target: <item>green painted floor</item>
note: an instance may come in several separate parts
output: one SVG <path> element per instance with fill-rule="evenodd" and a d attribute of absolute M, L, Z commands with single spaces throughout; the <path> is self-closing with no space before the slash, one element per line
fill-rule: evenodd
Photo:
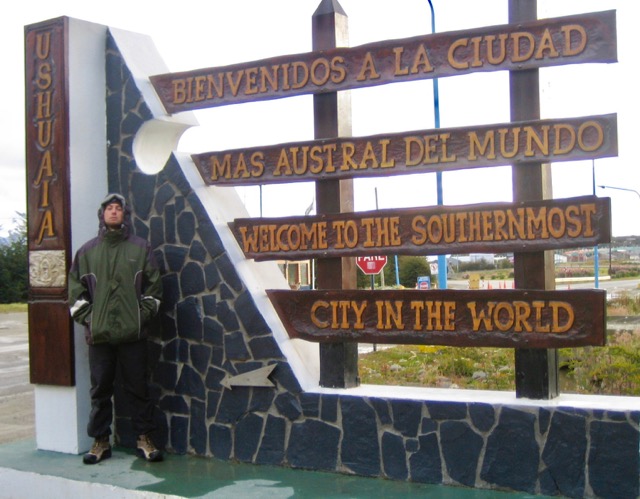
<path fill-rule="evenodd" d="M 0 467 L 25 472 L 83 482 L 99 483 L 134 491 L 146 491 L 188 498 L 242 499 L 261 498 L 277 499 L 382 498 L 426 497 L 436 499 L 455 499 L 524 498 L 541 497 L 528 494 L 515 494 L 451 487 L 417 484 L 320 472 L 297 470 L 268 466 L 233 463 L 207 458 L 188 456 L 165 455 L 165 460 L 160 463 L 148 463 L 138 458 L 128 449 L 115 449 L 112 458 L 92 466 L 84 465 L 80 456 L 36 450 L 33 439 L 0 445 Z M 113 497 L 123 497 L 115 492 Z"/>

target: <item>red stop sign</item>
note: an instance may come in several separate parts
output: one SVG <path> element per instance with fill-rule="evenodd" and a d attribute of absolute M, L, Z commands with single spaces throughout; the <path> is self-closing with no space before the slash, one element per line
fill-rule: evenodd
<path fill-rule="evenodd" d="M 387 263 L 387 256 L 367 256 L 365 257 L 356 257 L 356 264 L 364 274 L 368 275 L 372 275 L 379 274 Z"/>

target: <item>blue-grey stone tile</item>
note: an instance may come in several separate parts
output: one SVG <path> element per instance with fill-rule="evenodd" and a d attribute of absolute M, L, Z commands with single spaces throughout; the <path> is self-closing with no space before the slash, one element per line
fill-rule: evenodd
<path fill-rule="evenodd" d="M 119 154 L 117 147 L 120 142 L 120 122 L 122 117 L 120 104 L 122 99 L 120 93 L 115 93 L 107 97 L 107 138 L 110 142 L 110 146 L 113 150 L 114 156 Z M 112 156 L 110 163 L 113 166 L 117 165 Z M 109 189 L 110 192 L 116 189 Z"/>
<path fill-rule="evenodd" d="M 202 341 L 203 337 L 203 324 L 200 306 L 196 298 L 194 297 L 188 297 L 177 305 L 177 320 L 178 330 L 181 337 L 198 341 Z"/>
<path fill-rule="evenodd" d="M 487 482 L 496 486 L 534 493 L 539 463 L 540 450 L 535 437 L 535 424 L 536 418 L 530 413 L 506 407 L 501 409 L 498 424 L 487 440 L 484 460 L 482 464 L 481 478 Z"/>
<path fill-rule="evenodd" d="M 542 458 L 548 472 L 555 482 L 557 489 L 554 493 L 570 497 L 583 497 L 585 490 L 585 467 L 587 447 L 586 422 L 583 417 L 569 415 L 558 411 L 554 411 L 547 437 L 542 454 Z"/>
<path fill-rule="evenodd" d="M 291 393 L 296 394 L 300 393 L 301 389 L 299 383 L 292 370 L 290 365 L 285 362 L 277 362 L 277 367 L 272 372 L 270 379 L 275 382 L 283 389 Z"/>
<path fill-rule="evenodd" d="M 261 314 L 256 307 L 255 303 L 249 292 L 245 290 L 236 299 L 234 307 L 237 314 L 248 335 L 251 336 L 262 336 L 269 333 L 270 330 Z"/>
<path fill-rule="evenodd" d="M 255 461 L 257 464 L 282 465 L 284 458 L 286 431 L 286 421 L 283 419 L 270 414 L 267 419 L 263 437 Z"/>
<path fill-rule="evenodd" d="M 287 392 L 285 392 L 280 394 L 276 397 L 274 405 L 278 410 L 281 415 L 292 421 L 297 420 L 302 414 L 302 408 L 297 397 Z"/>
<path fill-rule="evenodd" d="M 300 422 L 293 423 L 286 453 L 288 462 L 292 467 L 313 469 L 324 471 L 334 471 L 337 465 L 338 447 L 340 436 L 340 430 L 336 427 L 314 419 L 307 419 Z"/>
<path fill-rule="evenodd" d="M 261 387 L 259 388 L 254 388 L 251 398 L 250 402 L 249 411 L 254 412 L 261 412 L 268 413 L 273 403 L 274 399 L 276 395 L 275 390 L 271 389 L 267 387 Z"/>
<path fill-rule="evenodd" d="M 165 183 L 159 187 L 155 194 L 154 199 L 154 208 L 157 213 L 163 213 L 165 205 L 172 200 L 175 194 L 174 188 L 169 184 Z"/>
<path fill-rule="evenodd" d="M 204 330 L 204 334 L 203 341 L 215 347 L 222 347 L 224 339 L 224 330 L 221 324 L 217 321 L 209 317 L 205 317 L 203 324 Z"/>
<path fill-rule="evenodd" d="M 388 432 L 384 432 L 382 439 L 382 451 L 383 471 L 388 478 L 399 480 L 406 480 L 408 476 L 407 459 L 403 438 L 401 436 Z"/>
<path fill-rule="evenodd" d="M 496 418 L 495 409 L 492 405 L 479 403 L 469 404 L 469 415 L 474 426 L 480 431 L 485 432 L 491 429 L 495 422 Z"/>
<path fill-rule="evenodd" d="M 388 399 L 371 398 L 370 402 L 372 406 L 375 410 L 382 425 L 391 425 L 392 421 Z"/>
<path fill-rule="evenodd" d="M 225 283 L 227 283 L 231 288 L 237 292 L 241 291 L 243 286 L 241 281 L 232 262 L 226 253 L 222 253 L 216 260 L 216 263 Z"/>
<path fill-rule="evenodd" d="M 222 279 L 215 263 L 213 262 L 205 265 L 204 269 L 205 275 L 206 285 L 209 290 L 212 290 L 219 286 L 222 281 Z"/>
<path fill-rule="evenodd" d="M 204 263 L 208 255 L 206 250 L 200 241 L 195 240 L 190 244 L 189 257 L 193 260 L 202 263 Z"/>
<path fill-rule="evenodd" d="M 362 397 L 340 397 L 342 420 L 343 437 L 341 445 L 341 458 L 342 464 L 357 474 L 368 476 L 375 476 L 379 475 L 381 467 L 379 458 L 380 454 L 377 423 L 374 410 Z"/>
<path fill-rule="evenodd" d="M 144 122 L 143 118 L 132 112 L 128 112 L 125 117 L 121 124 L 121 130 L 124 135 L 135 135 Z M 126 152 L 130 152 L 127 149 Z"/>
<path fill-rule="evenodd" d="M 592 421 L 589 430 L 590 442 L 588 458 L 589 482 L 596 497 L 621 498 L 640 497 L 640 456 L 638 451 L 640 445 L 638 428 L 622 422 L 616 422 Z"/>
<path fill-rule="evenodd" d="M 253 413 L 249 413 L 240 419 L 236 426 L 234 434 L 234 457 L 240 461 L 245 462 L 252 462 L 254 455 L 257 451 L 264 423 L 264 419 L 260 416 Z"/>
<path fill-rule="evenodd" d="M 197 230 L 200 239 L 212 258 L 215 259 L 224 253 L 225 249 L 219 236 L 212 225 L 210 223 L 206 224 L 199 224 Z"/>
<path fill-rule="evenodd" d="M 149 228 L 145 222 L 137 217 L 135 218 L 133 226 L 134 230 L 134 234 L 146 240 L 149 240 Z"/>
<path fill-rule="evenodd" d="M 106 88 L 115 95 L 119 96 L 122 84 L 122 62 L 121 57 L 117 54 L 111 52 L 106 55 Z M 120 121 L 119 117 L 110 119 L 118 123 Z M 110 50 L 114 49 L 112 38 L 109 42 L 112 44 Z"/>
<path fill-rule="evenodd" d="M 435 420 L 462 420 L 467 418 L 467 405 L 464 403 L 459 403 L 447 401 L 427 401 L 426 404 L 430 417 Z"/>
<path fill-rule="evenodd" d="M 169 244 L 174 244 L 177 242 L 176 231 L 176 221 L 175 206 L 170 204 L 165 205 L 163 216 L 164 225 L 165 233 L 165 242 Z"/>
<path fill-rule="evenodd" d="M 416 482 L 438 484 L 442 482 L 442 464 L 440 454 L 440 448 L 438 442 L 438 436 L 434 433 L 418 437 L 419 445 L 419 449 L 410 456 L 409 463 L 411 480 Z"/>
<path fill-rule="evenodd" d="M 238 330 L 240 326 L 238 319 L 236 315 L 232 309 L 230 309 L 228 303 L 224 301 L 222 301 L 217 304 L 216 309 L 216 316 L 218 320 L 223 326 L 226 333 L 232 332 Z"/>
<path fill-rule="evenodd" d="M 339 397 L 335 395 L 322 395 L 321 400 L 321 414 L 320 416 L 322 420 L 330 423 L 334 423 L 337 421 L 338 413 L 338 407 Z"/>
<path fill-rule="evenodd" d="M 168 269 L 173 272 L 180 272 L 186 260 L 188 254 L 188 250 L 184 247 L 172 245 L 166 245 L 164 248 L 164 254 Z M 152 220 L 152 228 L 155 218 L 155 216 Z"/>
<path fill-rule="evenodd" d="M 250 339 L 248 346 L 249 349 L 253 358 L 257 360 L 268 360 L 273 359 L 275 360 L 280 359 L 285 360 L 274 337 L 270 335 L 262 337 Z"/>
<path fill-rule="evenodd" d="M 231 302 L 235 299 L 235 295 L 234 293 L 225 282 L 222 282 L 218 287 L 219 292 L 221 300 L 227 300 Z"/>
<path fill-rule="evenodd" d="M 156 248 L 162 247 L 165 242 L 164 231 L 164 222 L 161 217 L 157 216 L 153 216 L 150 220 L 149 240 L 151 247 Z M 167 260 L 167 265 L 171 268 L 171 262 Z"/>
<path fill-rule="evenodd" d="M 170 430 L 170 445 L 174 452 L 178 454 L 185 454 L 188 449 L 188 436 L 189 418 L 184 416 L 179 416 L 175 415 L 171 417 Z"/>
<path fill-rule="evenodd" d="M 214 366 L 210 366 L 207 372 L 205 379 L 205 385 L 207 389 L 212 390 L 220 390 L 222 385 L 220 384 L 226 375 L 225 371 Z"/>
<path fill-rule="evenodd" d="M 240 332 L 232 332 L 224 335 L 224 346 L 227 358 L 234 361 L 244 361 L 252 358 L 245 343 L 244 335 Z"/>
<path fill-rule="evenodd" d="M 202 299 L 203 311 L 206 316 L 215 316 L 217 311 L 217 295 L 210 293 L 212 294 L 206 294 L 202 295 Z"/>
<path fill-rule="evenodd" d="M 406 400 L 392 400 L 390 403 L 392 414 L 394 428 L 399 431 L 405 436 L 410 437 L 416 437 L 418 433 L 418 429 L 422 418 L 422 404 L 420 401 Z"/>
<path fill-rule="evenodd" d="M 218 409 L 218 404 L 221 399 L 222 393 L 219 391 L 209 390 L 207 393 L 206 411 L 206 415 L 207 419 L 215 419 Z"/>
<path fill-rule="evenodd" d="M 234 390 L 223 390 L 221 399 L 219 403 L 216 421 L 222 423 L 235 424 L 247 411 L 251 389 L 243 387 L 234 387 Z"/>
<path fill-rule="evenodd" d="M 205 455 L 207 450 L 207 442 L 208 442 L 205 410 L 205 406 L 204 402 L 192 399 L 191 401 L 190 420 L 189 429 L 190 427 L 189 443 L 194 452 L 199 455 Z"/>
<path fill-rule="evenodd" d="M 179 282 L 177 274 L 166 274 L 162 276 L 163 292 L 163 300 L 161 305 L 164 310 L 172 311 L 181 298 Z"/>
<path fill-rule="evenodd" d="M 202 344 L 194 344 L 190 346 L 190 357 L 193 367 L 202 374 L 205 374 L 210 364 L 212 350 L 211 346 L 206 345 Z"/>
<path fill-rule="evenodd" d="M 182 269 L 180 273 L 180 284 L 183 296 L 196 295 L 202 293 L 205 289 L 205 281 L 202 266 L 195 262 L 188 262 Z"/>
<path fill-rule="evenodd" d="M 132 199 L 128 200 L 132 205 L 137 216 L 143 219 L 148 219 L 150 215 L 155 189 L 155 176 L 138 173 L 133 173 L 131 176 L 131 195 Z"/>
<path fill-rule="evenodd" d="M 196 226 L 194 214 L 190 212 L 183 212 L 178 216 L 177 221 L 177 230 L 179 241 L 183 244 L 190 245 L 195 236 L 196 230 Z M 175 213 L 175 207 L 174 210 Z"/>
<path fill-rule="evenodd" d="M 441 423 L 440 440 L 445 463 L 449 476 L 458 483 L 471 487 L 475 485 L 476 476 L 476 472 L 483 444 L 483 440 L 467 423 L 458 421 L 445 421 Z"/>
<path fill-rule="evenodd" d="M 189 361 L 189 346 L 188 342 L 180 338 L 176 338 L 176 339 L 166 342 L 163 348 L 162 356 L 164 360 L 185 363 Z"/>
<path fill-rule="evenodd" d="M 299 398 L 302 411 L 305 417 L 311 417 L 315 418 L 319 417 L 320 413 L 320 405 L 321 395 L 313 393 L 302 393 Z"/>
<path fill-rule="evenodd" d="M 209 447 L 213 456 L 220 459 L 227 460 L 231 457 L 232 443 L 232 437 L 230 429 L 228 427 L 218 424 L 212 424 L 209 428 Z"/>
<path fill-rule="evenodd" d="M 124 96 L 125 98 L 123 104 L 124 109 L 131 111 L 127 114 L 133 114 L 133 110 L 137 107 L 141 97 L 136 83 L 131 76 L 130 71 L 126 67 L 126 76 L 124 88 Z M 123 132 L 127 134 L 135 135 L 139 127 L 137 128 L 132 128 Z"/>
<path fill-rule="evenodd" d="M 159 407 L 164 411 L 171 413 L 189 415 L 189 407 L 184 398 L 180 396 L 174 395 L 168 395 L 163 397 L 162 397 L 159 403 Z"/>
<path fill-rule="evenodd" d="M 204 401 L 205 399 L 205 388 L 202 376 L 189 365 L 183 365 L 181 371 L 175 390 L 177 394 L 192 397 Z"/>

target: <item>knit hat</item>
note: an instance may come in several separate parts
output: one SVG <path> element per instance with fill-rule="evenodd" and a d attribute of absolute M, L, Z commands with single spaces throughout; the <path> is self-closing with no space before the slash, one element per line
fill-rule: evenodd
<path fill-rule="evenodd" d="M 126 203 L 125 198 L 121 195 L 117 193 L 109 193 L 104 199 L 101 204 L 101 207 L 104 209 L 107 205 L 112 203 L 115 202 L 119 203 L 122 208 L 124 209 L 126 205 Z"/>

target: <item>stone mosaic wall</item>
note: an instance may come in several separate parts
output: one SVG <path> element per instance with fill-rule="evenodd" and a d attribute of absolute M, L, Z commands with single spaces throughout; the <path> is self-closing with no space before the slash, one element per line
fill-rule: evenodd
<path fill-rule="evenodd" d="M 553 408 L 493 406 L 488 404 L 371 398 L 344 395 L 304 393 L 245 286 L 234 269 L 211 222 L 173 158 L 160 174 L 148 176 L 137 169 L 132 152 L 133 135 L 151 116 L 111 36 L 107 44 L 109 190 L 121 192 L 132 201 L 136 233 L 150 240 L 161 265 L 165 292 L 163 308 L 151 346 L 154 396 L 158 402 L 159 441 L 172 453 L 189 453 L 223 459 L 430 483 L 439 483 L 573 497 L 639 497 L 639 411 L 623 412 Z M 222 378 L 276 363 L 271 379 L 276 388 L 222 387 Z M 122 445 L 133 445 L 134 437 L 122 407 L 117 406 L 117 434 Z"/>

